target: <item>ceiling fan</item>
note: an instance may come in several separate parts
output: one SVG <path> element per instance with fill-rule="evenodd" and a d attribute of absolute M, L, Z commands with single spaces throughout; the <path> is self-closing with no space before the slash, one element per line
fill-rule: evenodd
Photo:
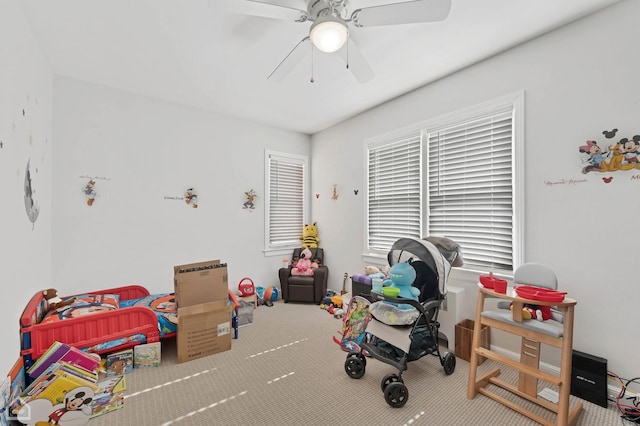
<path fill-rule="evenodd" d="M 314 47 L 322 52 L 331 53 L 337 52 L 345 61 L 348 68 L 359 82 L 366 82 L 373 78 L 373 71 L 350 35 L 349 27 L 367 27 L 443 21 L 449 14 L 452 0 L 412 0 L 360 8 L 349 11 L 349 0 L 231 0 L 228 3 L 230 11 L 247 15 L 286 20 L 299 23 L 311 23 L 309 35 L 300 40 L 267 78 L 274 80 L 281 81 L 291 72 Z M 300 9 L 302 1 L 306 2 L 306 9 Z"/>

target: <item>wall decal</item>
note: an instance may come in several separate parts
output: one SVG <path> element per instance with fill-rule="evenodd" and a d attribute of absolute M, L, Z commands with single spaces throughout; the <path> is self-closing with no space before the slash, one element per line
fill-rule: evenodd
<path fill-rule="evenodd" d="M 198 197 L 196 193 L 193 188 L 190 188 L 186 191 L 184 199 L 187 205 L 189 205 L 194 208 L 198 208 Z"/>
<path fill-rule="evenodd" d="M 359 190 L 358 189 L 354 189 L 354 195 L 358 195 Z"/>
<path fill-rule="evenodd" d="M 623 137 L 612 143 L 607 142 L 608 146 L 600 146 L 597 140 L 587 140 L 584 145 L 579 145 L 578 150 L 581 154 L 581 163 L 582 173 L 585 174 L 592 172 L 606 172 L 625 171 L 635 169 L 640 169 L 640 135 L 637 134 L 632 137 Z M 608 139 L 613 139 L 616 135 L 619 129 L 615 128 L 611 130 L 605 130 L 601 133 Z"/>
<path fill-rule="evenodd" d="M 247 209 L 251 211 L 251 210 L 255 209 L 254 200 L 257 196 L 257 195 L 253 189 L 251 189 L 251 190 L 244 193 L 246 197 L 246 201 L 243 204 L 243 209 Z"/>
<path fill-rule="evenodd" d="M 92 206 L 96 196 L 97 195 L 95 189 L 94 191 L 95 181 L 91 179 L 87 182 L 87 183 L 82 189 L 82 190 L 84 194 L 87 199 L 86 203 L 88 204 L 86 205 Z"/>
<path fill-rule="evenodd" d="M 86 198 L 87 205 L 92 206 L 95 200 L 98 195 L 95 189 L 96 184 L 96 180 L 110 180 L 110 178 L 102 176 L 96 176 L 82 175 L 78 177 L 89 181 L 82 187 L 82 191 Z"/>
<path fill-rule="evenodd" d="M 320 196 L 320 195 L 321 194 L 317 193 L 315 195 L 318 200 Z"/>
<path fill-rule="evenodd" d="M 24 198 L 26 213 L 28 218 L 32 224 L 32 230 L 34 229 L 35 223 L 39 215 L 40 208 L 39 208 L 38 204 L 34 199 L 35 190 L 34 190 L 31 176 L 30 167 L 30 158 L 27 162 L 25 175 L 24 186 Z"/>
<path fill-rule="evenodd" d="M 604 177 L 602 178 L 603 182 L 608 184 L 609 183 L 613 180 L 613 177 Z"/>
<path fill-rule="evenodd" d="M 336 200 L 338 200 L 338 196 L 339 198 L 337 191 L 337 184 L 334 184 L 333 187 L 331 199 L 335 201 Z"/>

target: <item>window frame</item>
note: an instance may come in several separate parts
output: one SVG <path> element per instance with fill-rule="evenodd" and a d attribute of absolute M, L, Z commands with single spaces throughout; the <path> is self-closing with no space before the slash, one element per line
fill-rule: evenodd
<path fill-rule="evenodd" d="M 290 254 L 291 250 L 299 246 L 300 242 L 299 237 L 302 233 L 303 225 L 308 222 L 309 210 L 309 161 L 308 156 L 288 153 L 271 150 L 265 150 L 264 160 L 265 164 L 265 215 L 264 250 L 265 254 L 272 255 Z M 302 165 L 302 186 L 301 191 L 302 213 L 301 222 L 295 238 L 288 241 L 277 243 L 272 242 L 271 229 L 271 198 L 273 194 L 271 192 L 271 182 L 272 178 L 271 161 L 273 157 L 279 158 L 281 161 L 299 164 Z"/>

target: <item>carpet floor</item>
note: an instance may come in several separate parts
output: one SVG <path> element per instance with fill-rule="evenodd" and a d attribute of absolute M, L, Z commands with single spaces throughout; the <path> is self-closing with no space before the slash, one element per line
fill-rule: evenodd
<path fill-rule="evenodd" d="M 178 365 L 175 339 L 163 340 L 161 367 L 138 369 L 127 375 L 126 402 L 121 409 L 90 419 L 89 426 L 135 425 L 139 426 L 164 425 L 312 425 L 335 424 L 364 425 L 532 425 L 536 423 L 482 395 L 470 401 L 466 396 L 469 363 L 458 359 L 455 371 L 449 377 L 445 374 L 438 358 L 430 355 L 409 363 L 403 378 L 409 394 L 407 403 L 401 408 L 391 408 L 385 401 L 380 383 L 385 374 L 398 372 L 389 365 L 374 359 L 367 360 L 365 376 L 353 380 L 344 371 L 345 353 L 331 339 L 341 328 L 342 322 L 315 305 L 277 302 L 271 307 L 261 306 L 254 310 L 253 323 L 240 328 L 238 340 L 232 340 L 232 350 Z M 586 401 L 577 424 L 590 426 L 623 425 L 618 411 L 613 405 L 606 409 Z M 516 382 L 518 373 L 504 369 L 501 378 Z M 486 361 L 479 368 L 484 371 L 496 366 L 492 361 Z"/>

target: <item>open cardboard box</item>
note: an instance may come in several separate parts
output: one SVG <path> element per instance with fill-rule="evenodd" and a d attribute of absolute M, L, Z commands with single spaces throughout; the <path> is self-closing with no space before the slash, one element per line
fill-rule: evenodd
<path fill-rule="evenodd" d="M 228 298 L 228 276 L 226 264 L 221 264 L 219 259 L 210 261 L 174 266 L 174 291 L 178 308 L 183 308 L 194 305 L 216 301 L 226 301 Z"/>
<path fill-rule="evenodd" d="M 231 312 L 234 306 L 229 304 L 227 265 L 217 260 L 174 266 L 174 288 L 178 312 L 177 347 L 178 363 L 200 358 L 231 349 L 232 326 L 231 321 Z"/>
<path fill-rule="evenodd" d="M 178 308 L 177 356 L 180 363 L 208 356 L 231 349 L 231 339 L 232 335 L 231 314 L 234 305 L 228 305 L 226 301 L 216 301 L 189 306 L 185 308 Z"/>

